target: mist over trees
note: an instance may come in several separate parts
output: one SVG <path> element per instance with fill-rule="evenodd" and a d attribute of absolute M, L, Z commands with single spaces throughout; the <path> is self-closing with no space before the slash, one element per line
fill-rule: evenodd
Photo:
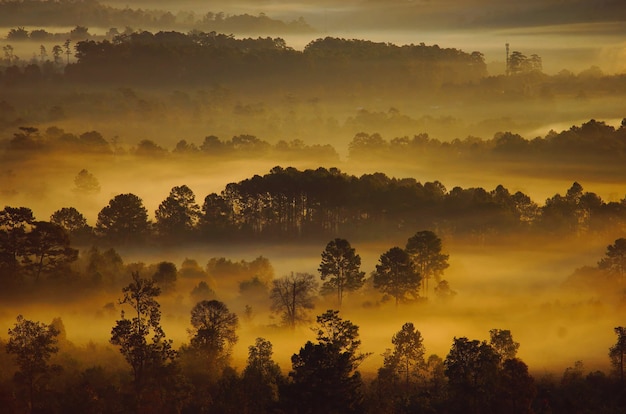
<path fill-rule="evenodd" d="M 424 413 L 621 413 L 626 411 L 624 372 L 626 329 L 621 319 L 626 301 L 626 197 L 623 191 L 626 132 L 623 104 L 626 93 L 620 20 L 624 9 L 619 1 L 532 1 L 516 5 L 490 0 L 431 2 L 419 1 L 281 2 L 134 2 L 130 7 L 117 0 L 0 0 L 0 47 L 0 322 L 0 411 L 10 413 Z"/>

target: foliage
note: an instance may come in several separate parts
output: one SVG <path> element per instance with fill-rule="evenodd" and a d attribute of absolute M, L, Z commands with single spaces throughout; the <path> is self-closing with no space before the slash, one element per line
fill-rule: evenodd
<path fill-rule="evenodd" d="M 159 304 L 155 298 L 160 295 L 160 289 L 154 285 L 152 280 L 140 278 L 138 273 L 133 273 L 131 283 L 122 289 L 123 297 L 118 303 L 129 305 L 135 314 L 131 319 L 127 319 L 122 310 L 122 318 L 117 321 L 111 332 L 111 344 L 119 347 L 121 353 L 132 368 L 135 390 L 138 399 L 148 383 L 174 360 L 176 353 L 172 348 L 172 341 L 165 338 L 165 333 L 160 324 L 161 313 Z"/>
<path fill-rule="evenodd" d="M 173 187 L 169 195 L 159 206 L 155 213 L 156 221 L 156 229 L 159 235 L 165 239 L 171 239 L 168 241 L 173 242 L 193 230 L 198 220 L 200 212 L 200 208 L 195 202 L 195 196 L 191 189 L 185 185 Z"/>
<path fill-rule="evenodd" d="M 442 247 L 442 241 L 433 231 L 420 231 L 408 239 L 406 247 L 406 252 L 410 255 L 415 267 L 421 276 L 422 284 L 422 290 L 426 296 L 428 293 L 428 280 L 433 277 L 438 284 L 444 270 L 449 267 L 448 260 L 449 256 L 445 254 L 441 253 Z"/>
<path fill-rule="evenodd" d="M 148 220 L 147 211 L 143 204 L 142 200 L 134 194 L 129 193 L 127 194 L 120 194 L 111 199 L 108 205 L 103 208 L 99 213 L 95 229 L 98 235 L 99 235 L 107 240 L 123 244 L 128 242 L 142 240 L 147 234 L 150 226 Z"/>
<path fill-rule="evenodd" d="M 425 349 L 421 333 L 414 326 L 412 322 L 407 322 L 402 326 L 401 330 L 394 334 L 391 341 L 394 346 L 394 348 L 385 354 L 384 367 L 400 375 L 404 374 L 405 386 L 408 387 L 411 377 L 415 377 L 419 376 L 419 371 L 425 368 L 426 364 L 424 358 Z"/>
<path fill-rule="evenodd" d="M 215 300 L 204 300 L 197 303 L 191 310 L 191 323 L 192 327 L 189 331 L 191 338 L 191 346 L 200 353 L 206 362 L 209 369 L 213 369 L 225 366 L 228 360 L 232 348 L 236 343 L 238 339 L 236 332 L 238 325 L 238 318 L 236 314 L 230 312 L 227 306 L 222 302 Z"/>
<path fill-rule="evenodd" d="M 28 320 L 20 314 L 13 328 L 8 330 L 9 340 L 6 345 L 6 352 L 15 356 L 19 371 L 15 378 L 25 388 L 29 411 L 37 410 L 41 407 L 37 399 L 46 381 L 45 375 L 57 368 L 48 364 L 52 355 L 58 352 L 57 341 L 58 331 L 53 326 Z"/>
<path fill-rule="evenodd" d="M 360 271 L 361 258 L 355 251 L 347 240 L 336 238 L 328 243 L 325 249 L 321 254 L 322 258 L 319 269 L 321 278 L 324 282 L 321 288 L 321 294 L 328 294 L 336 292 L 337 296 L 338 304 L 341 307 L 344 292 L 354 291 L 360 288 L 364 283 L 365 272 Z"/>
<path fill-rule="evenodd" d="M 501 361 L 505 361 L 509 359 L 513 359 L 515 358 L 520 345 L 519 343 L 513 341 L 513 339 L 510 330 L 494 329 L 489 330 L 490 336 L 490 341 L 489 343 L 500 356 Z"/>
<path fill-rule="evenodd" d="M 418 298 L 418 291 L 420 286 L 421 276 L 416 270 L 410 257 L 406 251 L 398 247 L 394 247 L 381 255 L 373 275 L 374 287 L 386 295 L 389 295 L 395 299 L 396 306 L 401 302 L 405 302 L 410 298 L 414 300 Z"/>
<path fill-rule="evenodd" d="M 314 344 L 309 341 L 301 348 L 299 353 L 292 356 L 292 370 L 289 375 L 292 380 L 291 386 L 288 390 L 289 394 L 286 399 L 294 405 L 305 407 L 306 412 L 314 414 L 319 413 L 350 413 L 362 411 L 362 382 L 360 374 L 356 369 L 359 362 L 363 357 L 357 353 L 360 342 L 358 338 L 358 327 L 347 321 L 343 321 L 338 315 L 338 311 L 329 311 L 318 317 L 318 343 Z"/>

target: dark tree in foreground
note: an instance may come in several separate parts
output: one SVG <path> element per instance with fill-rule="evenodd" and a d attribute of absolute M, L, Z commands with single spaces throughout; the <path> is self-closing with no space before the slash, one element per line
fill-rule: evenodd
<path fill-rule="evenodd" d="M 626 354 L 626 327 L 620 327 L 615 327 L 614 330 L 617 336 L 617 340 L 615 344 L 609 350 L 609 355 L 611 363 L 621 383 L 624 384 L 624 358 Z"/>
<path fill-rule="evenodd" d="M 134 314 L 132 319 L 127 319 L 122 310 L 122 317 L 112 329 L 110 342 L 114 345 L 119 347 L 122 354 L 126 360 L 132 367 L 136 397 L 140 403 L 142 399 L 141 394 L 148 382 L 157 379 L 162 373 L 164 368 L 174 360 L 176 354 L 172 347 L 172 341 L 165 338 L 165 334 L 160 324 L 161 313 L 159 304 L 156 299 L 160 294 L 160 290 L 152 280 L 140 278 L 138 273 L 133 273 L 131 283 L 122 289 L 123 297 L 118 303 L 130 305 Z"/>
<path fill-rule="evenodd" d="M 270 413 L 273 406 L 277 404 L 279 397 L 279 388 L 283 383 L 281 372 L 279 367 L 272 359 L 273 351 L 271 342 L 262 338 L 256 338 L 254 345 L 249 346 L 248 361 L 242 375 L 242 379 L 244 391 L 244 404 L 248 413 L 255 414 Z"/>
<path fill-rule="evenodd" d="M 313 275 L 306 273 L 294 273 L 272 281 L 272 287 L 270 291 L 271 307 L 272 311 L 281 315 L 283 322 L 293 330 L 297 324 L 308 320 L 308 310 L 313 309 L 314 305 L 314 294 L 317 288 L 317 283 Z"/>
<path fill-rule="evenodd" d="M 288 394 L 284 400 L 292 411 L 297 407 L 297 412 L 314 414 L 331 413 L 358 413 L 363 411 L 362 400 L 362 389 L 363 385 L 360 374 L 356 369 L 363 357 L 359 353 L 358 327 L 349 321 L 343 321 L 338 315 L 336 311 L 329 311 L 318 317 L 318 343 L 307 342 L 300 352 L 292 356 L 292 370 L 289 375 L 293 381 L 288 390 Z"/>
<path fill-rule="evenodd" d="M 394 334 L 392 338 L 393 349 L 386 353 L 384 363 L 386 368 L 391 370 L 395 373 L 404 376 L 405 385 L 408 389 L 411 377 L 415 377 L 419 376 L 419 371 L 425 367 L 423 338 L 419 330 L 415 329 L 413 323 L 407 322 L 402 326 L 401 330 Z"/>
<path fill-rule="evenodd" d="M 448 378 L 451 406 L 454 412 L 462 412 L 471 413 L 490 412 L 492 408 L 492 395 L 498 382 L 498 372 L 500 361 L 500 356 L 488 343 L 472 340 L 463 337 L 455 338 L 451 349 L 444 362 L 445 373 Z"/>
<path fill-rule="evenodd" d="M 99 213 L 96 225 L 96 230 L 99 235 L 113 242 L 124 243 L 141 240 L 148 234 L 149 226 L 147 211 L 143 204 L 142 200 L 134 194 L 129 193 L 115 196 Z"/>
<path fill-rule="evenodd" d="M 422 289 L 426 297 L 428 293 L 428 283 L 429 279 L 434 278 L 436 282 L 439 282 L 444 270 L 449 267 L 448 260 L 449 256 L 445 254 L 441 253 L 442 247 L 442 241 L 436 234 L 431 231 L 420 231 L 407 240 L 406 249 L 422 279 Z"/>
<path fill-rule="evenodd" d="M 345 292 L 356 290 L 363 286 L 365 273 L 360 270 L 361 260 L 360 256 L 355 251 L 347 240 L 336 238 L 328 243 L 321 255 L 322 259 L 319 270 L 323 283 L 321 289 L 322 294 L 337 293 L 338 306 L 341 307 L 343 296 Z"/>
<path fill-rule="evenodd" d="M 24 319 L 20 314 L 13 328 L 8 330 L 9 340 L 6 346 L 6 351 L 15 356 L 19 370 L 14 379 L 25 388 L 29 412 L 38 411 L 39 407 L 37 397 L 45 382 L 44 377 L 56 367 L 47 364 L 52 355 L 58 352 L 57 343 L 58 330 L 52 326 Z"/>
<path fill-rule="evenodd" d="M 385 253 L 381 255 L 380 259 L 373 276 L 374 287 L 378 289 L 386 295 L 389 295 L 395 299 L 396 306 L 401 302 L 406 301 L 410 296 L 413 300 L 417 298 L 421 279 L 420 275 L 416 270 L 410 257 L 406 251 L 398 247 L 394 247 Z"/>

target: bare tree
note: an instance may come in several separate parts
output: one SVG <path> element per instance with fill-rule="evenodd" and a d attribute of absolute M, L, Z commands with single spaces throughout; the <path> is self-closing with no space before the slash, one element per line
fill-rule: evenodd
<path fill-rule="evenodd" d="M 298 322 L 308 321 L 308 310 L 314 308 L 314 294 L 317 288 L 318 284 L 312 274 L 304 273 L 292 273 L 289 275 L 272 281 L 272 288 L 270 292 L 271 308 L 273 312 L 281 314 L 284 323 L 291 328 L 294 329 Z"/>

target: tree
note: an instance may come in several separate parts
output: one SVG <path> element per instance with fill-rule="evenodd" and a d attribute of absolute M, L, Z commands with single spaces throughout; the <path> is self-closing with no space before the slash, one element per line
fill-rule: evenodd
<path fill-rule="evenodd" d="M 615 327 L 614 330 L 617 336 L 616 344 L 609 348 L 609 355 L 611 363 L 620 379 L 620 383 L 624 384 L 624 358 L 626 354 L 626 327 L 619 327 Z"/>
<path fill-rule="evenodd" d="M 501 361 L 505 361 L 509 359 L 513 359 L 515 358 L 520 345 L 518 342 L 514 342 L 511 334 L 510 330 L 494 329 L 490 329 L 490 344 L 499 355 L 500 355 Z"/>
<path fill-rule="evenodd" d="M 185 185 L 181 186 L 177 186 L 172 188 L 169 195 L 159 206 L 155 213 L 157 232 L 163 237 L 176 239 L 187 234 L 194 229 L 200 215 L 200 209 L 195 200 L 195 196 L 192 190 Z"/>
<path fill-rule="evenodd" d="M 349 321 L 343 321 L 338 315 L 337 311 L 328 311 L 318 318 L 318 343 L 314 344 L 310 340 L 300 349 L 299 353 L 292 356 L 292 370 L 289 374 L 293 382 L 286 400 L 296 407 L 305 407 L 305 412 L 313 414 L 322 413 L 351 413 L 362 412 L 362 382 L 360 374 L 356 369 L 362 358 L 358 352 L 360 342 L 358 338 L 358 327 Z"/>
<path fill-rule="evenodd" d="M 248 413 L 266 413 L 271 412 L 271 407 L 278 402 L 279 394 L 279 387 L 282 382 L 282 375 L 279 367 L 272 359 L 273 351 L 271 342 L 263 338 L 256 338 L 254 345 L 249 346 L 248 360 L 242 376 L 244 392 L 244 403 Z"/>
<path fill-rule="evenodd" d="M 123 297 L 119 302 L 120 306 L 125 304 L 130 306 L 135 314 L 132 319 L 127 319 L 123 310 L 121 314 L 121 319 L 117 321 L 111 332 L 111 344 L 119 347 L 122 354 L 132 368 L 136 395 L 137 399 L 141 402 L 141 394 L 148 381 L 154 378 L 160 371 L 174 360 L 176 353 L 172 348 L 172 341 L 165 338 L 165 334 L 160 324 L 161 313 L 159 304 L 156 299 L 160 294 L 160 290 L 152 280 L 140 278 L 139 273 L 132 273 L 132 282 L 122 289 Z"/>
<path fill-rule="evenodd" d="M 495 388 L 498 378 L 498 370 L 500 362 L 500 356 L 493 348 L 484 341 L 470 340 L 463 338 L 455 338 L 451 349 L 444 362 L 445 373 L 448 378 L 449 388 L 451 394 L 452 404 L 459 412 L 477 413 L 490 411 L 489 403 L 491 394 Z"/>
<path fill-rule="evenodd" d="M 416 371 L 425 367 L 424 355 L 425 351 L 421 334 L 410 321 L 402 326 L 401 330 L 394 334 L 391 341 L 394 346 L 393 350 L 390 350 L 385 357 L 384 365 L 395 372 L 400 373 L 404 373 L 406 386 L 408 387 L 411 375 L 417 375 Z"/>
<path fill-rule="evenodd" d="M 20 264 L 23 258 L 27 255 L 28 237 L 28 232 L 32 227 L 35 220 L 32 212 L 29 208 L 23 207 L 12 207 L 6 206 L 0 213 L 0 270 L 3 275 L 8 275 L 11 279 L 7 282 L 14 282 L 22 277 Z"/>
<path fill-rule="evenodd" d="M 611 274 L 617 276 L 620 281 L 623 281 L 626 270 L 626 238 L 620 238 L 615 240 L 614 244 L 607 246 L 606 256 L 598 262 L 598 267 L 605 270 Z"/>
<path fill-rule="evenodd" d="M 48 222 L 41 221 L 35 222 L 32 230 L 27 236 L 28 243 L 27 250 L 28 255 L 25 259 L 27 266 L 32 272 L 35 282 L 39 282 L 41 274 L 45 272 L 51 274 L 65 267 L 70 263 L 78 258 L 78 251 L 70 247 L 70 241 L 69 236 L 63 228 L 55 224 Z"/>
<path fill-rule="evenodd" d="M 85 241 L 92 235 L 92 229 L 87 223 L 86 219 L 75 207 L 65 207 L 56 211 L 51 215 L 50 222 L 62 227 L 69 235 L 71 239 L 75 239 L 79 241 Z"/>
<path fill-rule="evenodd" d="M 189 331 L 191 338 L 191 345 L 195 350 L 199 351 L 208 363 L 209 368 L 213 368 L 224 366 L 230 356 L 231 349 L 236 343 L 238 339 L 236 332 L 238 325 L 238 318 L 236 314 L 230 312 L 227 306 L 222 302 L 215 300 L 203 300 L 195 305 L 191 311 L 191 323 L 192 327 Z"/>
<path fill-rule="evenodd" d="M 407 240 L 406 251 L 410 256 L 417 270 L 420 274 L 422 279 L 422 289 L 426 297 L 428 293 L 428 280 L 432 277 L 438 283 L 444 270 L 449 267 L 448 260 L 449 256 L 441 253 L 442 247 L 442 241 L 436 234 L 431 231 L 420 231 Z"/>
<path fill-rule="evenodd" d="M 73 191 L 77 193 L 88 194 L 96 194 L 100 192 L 101 188 L 99 182 L 96 177 L 87 170 L 83 168 L 77 175 L 74 180 L 74 187 Z"/>
<path fill-rule="evenodd" d="M 157 268 L 155 272 L 152 277 L 152 280 L 164 291 L 172 291 L 175 287 L 177 279 L 177 269 L 174 263 L 164 261 L 157 264 Z"/>
<path fill-rule="evenodd" d="M 499 377 L 499 383 L 497 389 L 496 388 L 498 404 L 495 412 L 509 413 L 514 414 L 527 414 L 533 412 L 531 406 L 536 395 L 536 389 L 533 377 L 529 374 L 527 365 L 522 361 L 516 358 L 512 358 L 504 361 Z"/>
<path fill-rule="evenodd" d="M 53 326 L 24 319 L 23 315 L 19 315 L 13 328 L 8 330 L 9 340 L 6 346 L 7 353 L 13 354 L 20 370 L 15 378 L 25 386 L 27 394 L 28 408 L 29 413 L 35 411 L 38 405 L 36 399 L 44 381 L 45 375 L 57 368 L 48 364 L 52 355 L 58 352 L 57 341 L 58 332 Z"/>
<path fill-rule="evenodd" d="M 380 256 L 379 260 L 380 264 L 376 265 L 376 269 L 373 275 L 374 288 L 381 290 L 386 295 L 391 295 L 395 300 L 396 306 L 401 302 L 407 300 L 408 295 L 414 299 L 418 297 L 418 293 L 421 277 L 415 268 L 407 252 L 399 247 L 394 247 Z"/>
<path fill-rule="evenodd" d="M 359 255 L 355 253 L 355 249 L 351 247 L 349 242 L 344 239 L 336 238 L 328 243 L 321 255 L 322 259 L 319 269 L 323 283 L 321 289 L 321 294 L 328 294 L 335 291 L 337 295 L 338 306 L 341 307 L 344 292 L 358 290 L 364 283 L 365 272 L 360 271 L 361 259 Z"/>
<path fill-rule="evenodd" d="M 113 242 L 118 242 L 123 243 L 140 240 L 147 235 L 150 225 L 148 221 L 147 212 L 141 199 L 133 194 L 129 193 L 115 196 L 99 213 L 96 225 L 96 230 L 99 235 Z"/>
<path fill-rule="evenodd" d="M 281 314 L 283 322 L 292 329 L 300 322 L 308 320 L 308 310 L 314 308 L 314 294 L 317 288 L 317 283 L 313 275 L 306 273 L 294 273 L 272 281 L 272 287 L 270 291 L 271 309 L 273 312 Z"/>

